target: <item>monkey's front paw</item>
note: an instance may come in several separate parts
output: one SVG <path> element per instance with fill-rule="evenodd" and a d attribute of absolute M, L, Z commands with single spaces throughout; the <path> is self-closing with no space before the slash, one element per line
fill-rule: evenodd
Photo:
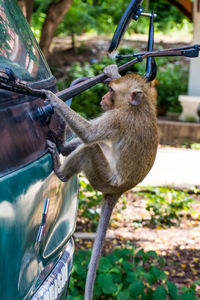
<path fill-rule="evenodd" d="M 51 105 L 56 109 L 59 104 L 59 102 L 62 102 L 54 93 L 48 90 L 41 90 L 46 96 L 46 97 L 50 102 Z"/>
<path fill-rule="evenodd" d="M 43 92 L 49 100 L 50 99 L 53 97 L 54 97 L 54 93 L 48 90 L 42 89 L 41 88 L 41 92 Z"/>
<path fill-rule="evenodd" d="M 115 64 L 111 65 L 110 65 L 104 68 L 103 73 L 107 76 L 112 79 L 116 79 L 121 77 L 118 71 L 118 66 Z"/>
<path fill-rule="evenodd" d="M 60 166 L 60 161 L 59 154 L 56 147 L 56 144 L 49 140 L 47 140 L 47 143 L 48 149 L 52 156 L 53 162 L 53 167 L 55 172 L 57 172 Z"/>
<path fill-rule="evenodd" d="M 52 154 L 55 154 L 53 153 L 57 152 L 56 144 L 53 142 L 49 140 L 47 140 L 47 144 L 49 152 Z"/>

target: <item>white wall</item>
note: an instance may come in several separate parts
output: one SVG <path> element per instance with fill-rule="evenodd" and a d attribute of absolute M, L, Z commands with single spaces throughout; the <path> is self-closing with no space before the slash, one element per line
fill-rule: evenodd
<path fill-rule="evenodd" d="M 189 80 L 188 87 L 188 95 L 195 96 L 200 96 L 200 57 L 198 58 L 191 59 L 190 66 Z M 193 40 L 193 44 L 200 44 L 200 0 L 196 0 L 194 1 L 193 12 L 194 32 Z M 198 10 L 199 8 L 199 12 Z"/>

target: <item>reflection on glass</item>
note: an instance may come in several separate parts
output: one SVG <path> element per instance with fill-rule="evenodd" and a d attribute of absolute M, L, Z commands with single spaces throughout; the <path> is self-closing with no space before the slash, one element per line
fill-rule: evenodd
<path fill-rule="evenodd" d="M 0 0 L 0 70 L 5 70 L 6 67 L 10 68 L 15 74 L 19 79 L 27 82 L 38 81 L 46 79 L 52 76 L 47 64 L 28 25 L 18 5 L 15 0 Z"/>

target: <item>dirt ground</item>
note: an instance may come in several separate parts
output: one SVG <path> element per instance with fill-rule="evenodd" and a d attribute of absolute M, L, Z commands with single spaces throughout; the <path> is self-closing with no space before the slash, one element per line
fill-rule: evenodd
<path fill-rule="evenodd" d="M 145 207 L 145 203 L 141 196 L 137 196 L 133 191 L 125 194 L 127 203 L 125 210 L 122 198 L 117 205 L 113 213 L 111 223 L 107 234 L 113 238 L 111 238 L 106 240 L 103 251 L 104 255 L 111 252 L 117 247 L 129 247 L 133 245 L 144 248 L 145 251 L 152 250 L 165 259 L 165 263 L 164 270 L 168 276 L 168 279 L 181 286 L 185 285 L 189 285 L 194 281 L 199 280 L 200 276 L 200 222 L 198 216 L 200 209 L 200 195 L 196 196 L 196 201 L 191 205 L 195 213 L 192 217 L 187 216 L 187 213 L 182 219 L 180 225 L 171 227 L 163 228 L 159 227 L 155 228 L 148 226 L 137 227 L 135 221 L 142 218 L 148 220 L 149 214 Z M 79 213 L 76 231 L 89 232 L 91 231 L 91 224 L 82 218 Z M 93 240 L 87 239 L 76 238 L 76 249 L 90 249 L 92 246 Z"/>

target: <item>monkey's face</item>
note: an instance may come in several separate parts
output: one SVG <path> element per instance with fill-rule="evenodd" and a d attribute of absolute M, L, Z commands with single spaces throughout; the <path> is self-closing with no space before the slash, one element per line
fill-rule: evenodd
<path fill-rule="evenodd" d="M 112 104 L 112 108 L 122 108 L 127 109 L 125 108 L 131 109 L 131 107 L 134 107 L 140 105 L 144 94 L 143 91 L 141 83 L 144 84 L 144 80 L 139 76 L 134 74 L 129 74 L 125 76 L 111 81 L 109 85 L 110 91 L 110 97 Z"/>
<path fill-rule="evenodd" d="M 144 99 L 144 95 L 149 87 L 141 76 L 133 74 L 128 74 L 125 76 L 111 81 L 109 85 L 109 91 L 102 98 L 101 103 L 100 103 L 103 110 L 105 111 L 113 109 L 117 109 L 122 108 L 127 109 L 133 109 L 137 106 L 141 106 Z"/>
<path fill-rule="evenodd" d="M 103 110 L 105 111 L 113 109 L 114 100 L 113 96 L 114 98 L 114 90 L 111 88 L 109 88 L 109 91 L 103 96 L 101 101 L 100 104 Z"/>

